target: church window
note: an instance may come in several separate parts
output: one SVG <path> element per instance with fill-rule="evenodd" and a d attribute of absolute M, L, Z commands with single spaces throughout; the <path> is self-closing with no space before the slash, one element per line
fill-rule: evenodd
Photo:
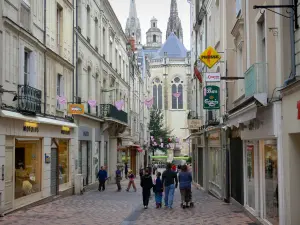
<path fill-rule="evenodd" d="M 153 42 L 156 42 L 156 35 L 153 35 Z"/>
<path fill-rule="evenodd" d="M 153 23 L 153 27 L 155 27 L 155 23 Z"/>
<path fill-rule="evenodd" d="M 154 82 L 152 83 L 154 84 L 153 87 L 153 102 L 154 100 L 153 107 L 155 109 L 162 109 L 163 106 L 161 105 L 163 104 L 162 101 L 163 101 L 162 98 L 162 85 L 159 83 L 161 82 L 159 78 L 155 78 Z"/>
<path fill-rule="evenodd" d="M 183 109 L 183 85 L 180 83 L 183 83 L 183 81 L 181 81 L 179 77 L 177 77 L 174 79 L 174 83 L 172 85 L 172 109 Z M 180 95 L 178 97 L 173 95 L 177 93 Z"/>

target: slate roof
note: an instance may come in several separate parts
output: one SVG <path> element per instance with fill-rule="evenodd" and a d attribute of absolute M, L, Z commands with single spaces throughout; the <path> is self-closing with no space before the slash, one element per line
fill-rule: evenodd
<path fill-rule="evenodd" d="M 187 50 L 175 34 L 172 32 L 169 36 L 166 41 L 160 49 L 158 50 L 157 55 L 155 58 L 160 58 L 164 57 L 164 52 L 167 52 L 169 58 L 185 58 L 187 54 Z"/>

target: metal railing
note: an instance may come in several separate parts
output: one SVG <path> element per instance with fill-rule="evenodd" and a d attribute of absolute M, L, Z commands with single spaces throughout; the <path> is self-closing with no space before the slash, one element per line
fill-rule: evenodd
<path fill-rule="evenodd" d="M 114 105 L 110 104 L 100 104 L 100 116 L 105 119 L 109 119 L 110 118 L 115 120 L 119 120 L 119 121 L 124 123 L 128 123 L 128 114 L 125 112 L 121 110 L 119 111 Z"/>
<path fill-rule="evenodd" d="M 31 114 L 35 115 L 37 113 L 41 113 L 41 107 L 42 91 L 32 87 L 28 85 L 18 85 L 18 105 L 17 107 L 19 112 L 26 114 Z"/>
<path fill-rule="evenodd" d="M 251 97 L 255 94 L 264 93 L 268 93 L 267 76 L 267 63 L 255 63 L 244 73 L 245 78 L 244 82 L 245 86 L 245 96 L 246 98 Z"/>

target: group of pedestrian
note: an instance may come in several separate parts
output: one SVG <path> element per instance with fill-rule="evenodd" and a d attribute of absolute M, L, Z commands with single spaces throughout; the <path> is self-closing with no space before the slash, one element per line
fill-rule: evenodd
<path fill-rule="evenodd" d="M 162 199 L 164 193 L 164 199 L 165 207 L 172 209 L 175 190 L 178 188 L 178 182 L 181 196 L 181 206 L 184 208 L 188 207 L 193 206 L 192 199 L 191 185 L 192 183 L 192 176 L 187 165 L 182 165 L 180 168 L 180 172 L 177 171 L 177 167 L 169 163 L 168 163 L 165 170 L 162 175 L 158 170 L 156 173 L 156 177 L 153 181 L 151 173 L 150 166 L 144 170 L 145 169 L 140 168 L 139 174 L 141 178 L 140 186 L 142 187 L 143 205 L 146 210 L 149 204 L 149 200 L 151 193 L 152 188 L 155 195 L 156 208 L 162 208 Z M 97 176 L 99 180 L 99 186 L 98 191 L 105 191 L 105 183 L 108 178 L 107 173 L 104 166 L 102 166 L 99 171 Z M 132 170 L 128 169 L 125 163 L 125 176 L 129 179 L 128 186 L 126 191 L 130 191 L 131 185 L 136 193 L 137 189 L 135 183 L 135 176 Z M 116 171 L 116 182 L 118 191 L 121 191 L 121 186 L 122 174 L 119 166 Z"/>

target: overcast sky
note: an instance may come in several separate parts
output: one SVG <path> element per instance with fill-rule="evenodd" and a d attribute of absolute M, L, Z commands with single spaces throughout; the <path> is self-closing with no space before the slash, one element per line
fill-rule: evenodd
<path fill-rule="evenodd" d="M 165 41 L 165 37 L 166 33 L 168 19 L 170 14 L 170 6 L 171 0 L 136 0 L 137 13 L 140 21 L 142 33 L 142 43 L 145 44 L 146 42 L 146 33 L 150 26 L 150 21 L 153 16 L 158 20 L 158 26 L 163 33 L 163 41 Z M 187 49 L 190 49 L 190 6 L 187 0 L 177 0 L 179 15 L 182 24 L 184 44 Z M 126 21 L 129 15 L 129 6 L 130 0 L 109 0 L 124 30 L 126 25 Z"/>

